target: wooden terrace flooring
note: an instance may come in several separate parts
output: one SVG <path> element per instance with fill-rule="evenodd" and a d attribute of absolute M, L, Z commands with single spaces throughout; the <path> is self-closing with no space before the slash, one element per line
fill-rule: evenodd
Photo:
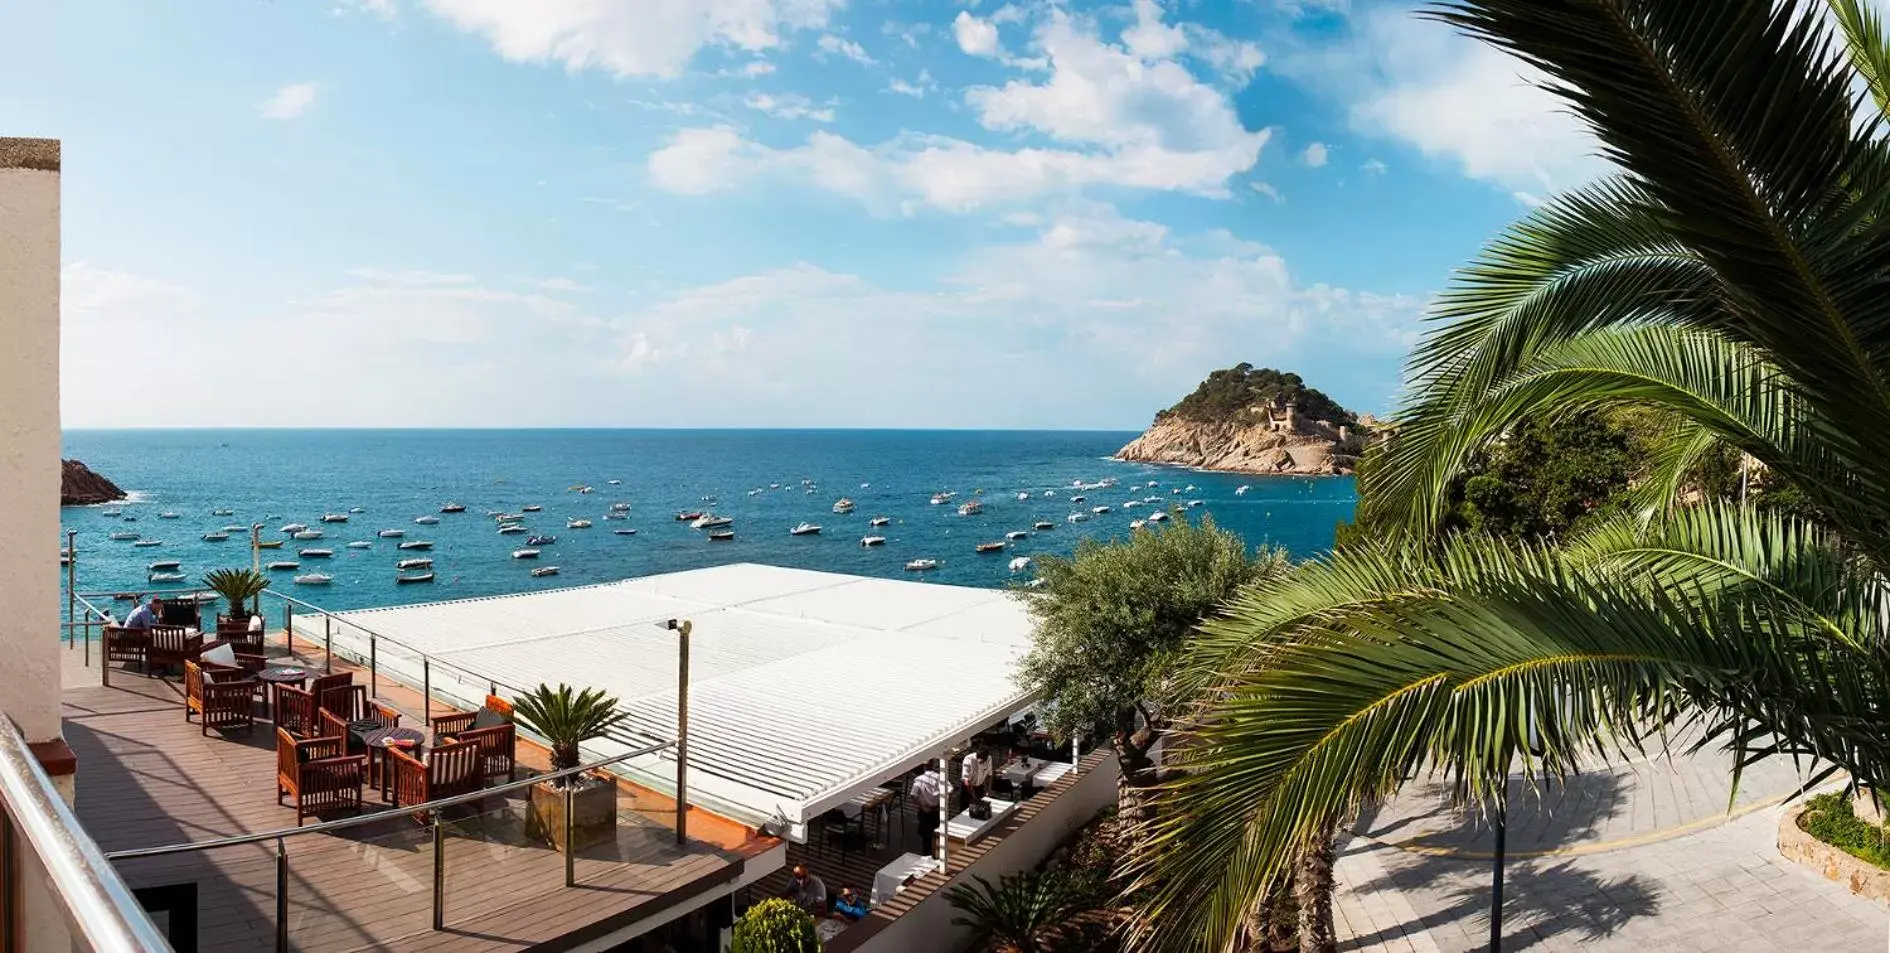
<path fill-rule="evenodd" d="M 290 946 L 307 952 L 376 949 L 479 951 L 555 949 L 613 932 L 740 876 L 746 860 L 779 843 L 692 812 L 689 843 L 679 846 L 660 812 L 668 805 L 620 789 L 618 838 L 578 852 L 575 888 L 563 887 L 564 855 L 524 837 L 522 792 L 494 798 L 446 825 L 445 930 L 432 930 L 433 851 L 430 830 L 403 813 L 339 832 L 288 838 Z M 63 699 L 66 739 L 78 758 L 76 814 L 90 835 L 108 852 L 295 827 L 294 810 L 276 803 L 274 727 L 262 719 L 251 734 L 203 735 L 197 723 L 184 721 L 180 684 L 115 668 L 110 688 L 100 685 L 96 653 L 89 667 L 68 651 Z M 133 888 L 195 883 L 199 950 L 270 950 L 276 941 L 275 845 L 253 845 L 119 862 L 119 869 Z M 417 693 L 407 691 L 403 724 L 419 724 Z M 521 762 L 543 756 L 521 742 Z M 383 700 L 403 693 L 383 679 Z M 371 790 L 369 811 L 385 809 Z"/>

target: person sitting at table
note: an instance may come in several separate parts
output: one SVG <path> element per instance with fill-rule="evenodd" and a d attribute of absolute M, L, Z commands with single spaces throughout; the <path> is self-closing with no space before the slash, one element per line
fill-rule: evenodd
<path fill-rule="evenodd" d="M 922 774 L 910 783 L 909 793 L 917 809 L 917 824 L 920 837 L 928 852 L 933 849 L 939 821 L 939 808 L 941 799 L 946 793 L 945 784 L 935 767 L 928 765 Z"/>
<path fill-rule="evenodd" d="M 963 757 L 961 768 L 962 780 L 965 791 L 967 805 L 974 803 L 988 795 L 992 771 L 991 759 L 983 748 L 974 748 Z"/>
<path fill-rule="evenodd" d="M 128 614 L 122 627 L 128 629 L 149 629 L 158 624 L 158 612 L 161 602 L 160 598 L 152 597 L 148 603 L 139 605 Z"/>
<path fill-rule="evenodd" d="M 862 919 L 870 911 L 867 899 L 850 886 L 843 886 L 833 900 L 832 907 L 832 918 L 852 922 Z"/>
<path fill-rule="evenodd" d="M 807 870 L 804 865 L 797 865 L 793 868 L 787 891 L 783 895 L 802 909 L 817 916 L 822 914 L 827 901 L 827 895 L 824 883 L 820 878 Z"/>

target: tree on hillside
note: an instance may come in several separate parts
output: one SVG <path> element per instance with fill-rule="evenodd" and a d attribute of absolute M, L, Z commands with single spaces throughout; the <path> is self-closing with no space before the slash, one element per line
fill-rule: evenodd
<path fill-rule="evenodd" d="M 1041 557 L 1037 566 L 1041 587 L 1024 591 L 1036 624 L 1033 647 L 1020 665 L 1019 684 L 1042 695 L 1044 725 L 1059 738 L 1083 735 L 1108 738 L 1120 765 L 1119 814 L 1127 823 L 1141 817 L 1142 792 L 1158 780 L 1149 751 L 1168 722 L 1172 666 L 1192 631 L 1244 587 L 1285 565 L 1284 553 L 1270 548 L 1251 553 L 1243 540 L 1206 519 L 1192 524 L 1179 510 L 1164 528 L 1135 531 L 1126 541 L 1107 543 L 1083 539 L 1071 558 Z"/>
<path fill-rule="evenodd" d="M 1291 406 L 1307 420 L 1324 420 L 1334 425 L 1357 426 L 1357 416 L 1317 389 L 1306 386 L 1300 375 L 1271 368 L 1256 368 L 1244 362 L 1232 368 L 1215 370 L 1192 392 L 1176 404 L 1158 414 L 1156 418 L 1175 416 L 1195 421 L 1221 422 L 1239 419 L 1242 414 L 1257 406 L 1282 407 Z"/>
<path fill-rule="evenodd" d="M 1495 240 L 1437 303 L 1438 328 L 1413 355 L 1394 440 L 1374 468 L 1360 511 L 1374 535 L 1256 585 L 1187 648 L 1176 679 L 1198 689 L 1177 777 L 1161 789 L 1129 867 L 1140 888 L 1131 940 L 1140 950 L 1224 950 L 1239 939 L 1245 913 L 1277 888 L 1310 844 L 1419 774 L 1440 773 L 1472 804 L 1501 797 L 1512 771 L 1547 781 L 1677 723 L 1696 723 L 1744 764 L 1769 755 L 1804 758 L 1876 787 L 1890 775 L 1890 332 L 1890 44 L 1874 15 L 1852 1 L 1766 0 L 1447 0 L 1431 13 L 1537 67 L 1620 171 L 1535 209 Z M 1646 508 L 1557 543 L 1448 532 L 1452 488 L 1476 459 L 1526 421 L 1625 408 L 1659 413 L 1667 425 L 1637 487 Z M 1701 459 L 1752 457 L 1792 508 L 1687 500 L 1676 490 Z"/>

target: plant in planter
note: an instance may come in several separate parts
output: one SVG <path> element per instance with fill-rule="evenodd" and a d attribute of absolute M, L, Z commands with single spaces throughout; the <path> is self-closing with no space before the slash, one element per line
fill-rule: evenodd
<path fill-rule="evenodd" d="M 768 898 L 748 909 L 732 928 L 731 953 L 819 953 L 822 947 L 813 917 L 789 901 L 779 898 Z"/>
<path fill-rule="evenodd" d="M 599 737 L 629 714 L 616 709 L 617 699 L 598 689 L 576 690 L 562 683 L 555 689 L 543 684 L 513 700 L 515 719 L 551 744 L 551 770 L 575 768 L 582 764 L 578 747 L 584 742 Z M 574 850 L 614 835 L 616 820 L 616 790 L 613 782 L 583 774 L 576 774 L 533 785 L 528 830 L 562 850 Z M 567 818 L 567 792 L 570 797 L 570 812 Z"/>
<path fill-rule="evenodd" d="M 971 927 L 982 949 L 997 953 L 1055 953 L 1062 950 L 1095 949 L 1095 938 L 1087 935 L 1089 923 L 1082 917 L 1096 908 L 1081 884 L 1064 870 L 1029 870 L 1001 877 L 997 885 L 974 875 L 975 885 L 963 882 L 947 890 L 947 901 L 965 915 L 952 918 L 952 924 Z"/>
<path fill-rule="evenodd" d="M 253 569 L 242 568 L 238 569 L 219 569 L 206 573 L 202 580 L 204 585 L 221 595 L 228 605 L 228 613 L 219 617 L 219 622 L 246 623 L 250 616 L 249 603 L 269 587 L 270 581 L 266 575 Z"/>

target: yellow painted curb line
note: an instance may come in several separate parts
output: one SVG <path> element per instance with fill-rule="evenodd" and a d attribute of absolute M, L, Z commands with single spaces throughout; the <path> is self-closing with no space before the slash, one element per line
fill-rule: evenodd
<path fill-rule="evenodd" d="M 1739 807 L 1722 814 L 1705 817 L 1675 827 L 1605 842 L 1542 850 L 1505 850 L 1506 858 L 1569 857 L 1591 855 L 1655 843 L 1703 831 L 1777 805 L 1793 796 L 1794 792 L 1773 797 Z M 1429 846 L 1413 842 L 1400 843 L 1385 841 L 1366 835 L 1355 835 L 1379 845 L 1427 857 L 1475 860 L 1494 860 L 1495 852 L 1469 851 L 1446 847 Z"/>

